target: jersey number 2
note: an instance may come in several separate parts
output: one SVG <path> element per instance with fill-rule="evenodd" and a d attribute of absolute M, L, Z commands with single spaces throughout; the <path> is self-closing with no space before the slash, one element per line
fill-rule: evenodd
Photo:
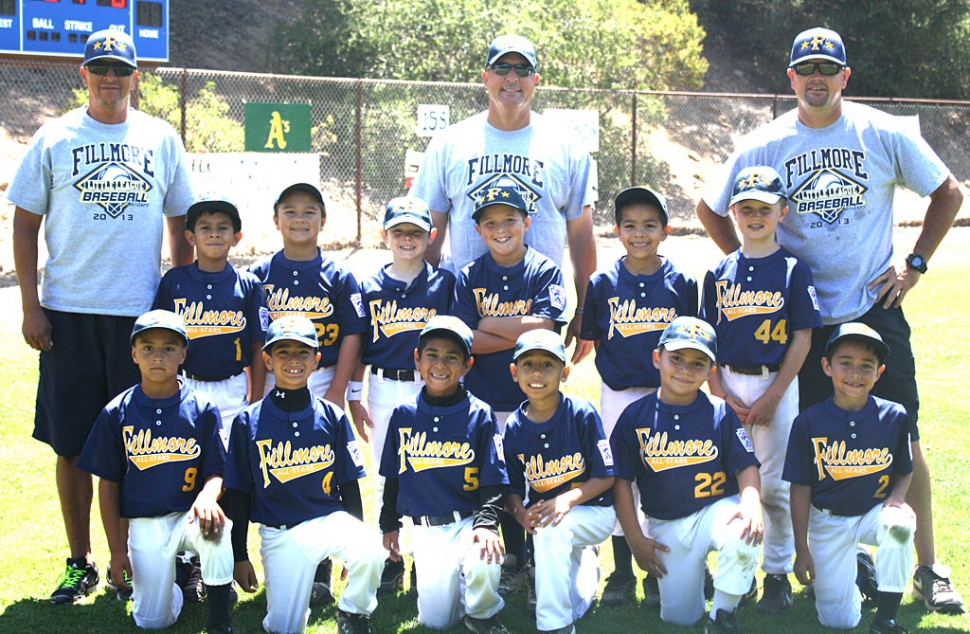
<path fill-rule="evenodd" d="M 890 477 L 887 475 L 880 476 L 878 481 L 880 486 L 874 494 L 873 498 L 883 499 L 887 497 L 886 490 L 890 483 Z"/>
<path fill-rule="evenodd" d="M 770 319 L 766 319 L 758 328 L 754 334 L 755 339 L 767 345 L 773 340 L 783 345 L 787 343 L 786 320 L 781 318 L 772 330 Z"/>
<path fill-rule="evenodd" d="M 698 483 L 694 490 L 695 499 L 724 495 L 724 485 L 726 481 L 726 473 L 718 471 L 713 474 L 703 473 L 698 473 L 695 477 L 695 482 Z"/>

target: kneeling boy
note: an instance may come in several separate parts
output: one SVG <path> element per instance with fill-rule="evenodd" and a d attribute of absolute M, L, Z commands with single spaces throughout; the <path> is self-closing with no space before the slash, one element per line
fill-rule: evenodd
<path fill-rule="evenodd" d="M 341 633 L 370 634 L 369 617 L 377 605 L 376 592 L 387 554 L 375 532 L 361 521 L 363 514 L 358 479 L 364 477 L 363 458 L 345 414 L 335 405 L 310 393 L 306 383 L 320 360 L 314 323 L 303 317 L 284 317 L 270 324 L 262 358 L 276 381 L 270 395 L 243 411 L 232 424 L 224 485 L 246 493 L 246 504 L 232 506 L 236 580 L 248 593 L 256 590 L 255 574 L 244 548 L 249 519 L 260 523 L 261 553 L 266 580 L 267 614 L 262 625 L 267 632 L 291 634 L 304 631 L 308 621 L 312 581 L 319 562 L 332 556 L 344 561 L 349 573 L 348 583 L 338 602 L 337 623 Z"/>
<path fill-rule="evenodd" d="M 461 387 L 460 380 L 472 366 L 472 331 L 459 318 L 439 315 L 429 320 L 419 338 L 414 361 L 425 384 L 417 398 L 396 408 L 391 416 L 379 473 L 386 478 L 380 522 L 385 544 L 394 560 L 400 560 L 399 533 L 401 515 L 411 516 L 414 526 L 412 541 L 415 566 L 418 570 L 418 622 L 429 627 L 443 629 L 455 626 L 464 611 L 465 628 L 480 634 L 502 634 L 507 632 L 495 617 L 505 604 L 498 593 L 504 551 L 498 536 L 498 515 L 508 483 L 501 438 L 493 409 Z"/>
<path fill-rule="evenodd" d="M 576 632 L 573 623 L 584 615 L 592 603 L 599 582 L 599 563 L 592 546 L 607 540 L 615 526 L 616 516 L 612 507 L 613 457 L 598 414 L 589 402 L 564 396 L 560 391 L 560 383 L 568 377 L 565 348 L 559 334 L 546 330 L 531 330 L 519 336 L 513 354 L 512 375 L 528 398 L 508 419 L 504 435 L 504 448 L 511 489 L 505 507 L 534 538 L 537 604 L 536 609 L 537 626 L 540 631 L 570 634 Z"/>
<path fill-rule="evenodd" d="M 235 633 L 229 612 L 233 565 L 231 544 L 227 532 L 230 527 L 217 501 L 221 491 L 225 452 L 220 436 L 220 415 L 216 407 L 198 397 L 178 380 L 178 366 L 185 360 L 188 338 L 182 319 L 169 311 L 153 310 L 137 318 L 131 335 L 132 357 L 141 372 L 141 383 L 117 395 L 100 414 L 80 458 L 78 467 L 99 477 L 100 508 L 111 555 L 111 577 L 122 591 L 128 587 L 124 580 L 131 577 L 133 588 L 133 617 L 139 628 L 160 629 L 175 624 L 183 604 L 183 592 L 176 584 L 175 556 L 180 549 L 199 552 L 203 579 L 208 589 L 207 633 Z M 121 518 L 129 519 L 127 545 Z"/>
<path fill-rule="evenodd" d="M 857 549 L 860 542 L 878 547 L 874 573 L 878 584 L 878 609 L 869 632 L 876 634 L 903 632 L 895 619 L 913 564 L 914 512 L 904 501 L 912 476 L 908 414 L 902 405 L 870 396 L 870 391 L 882 373 L 890 350 L 877 332 L 864 324 L 851 322 L 838 327 L 828 341 L 822 370 L 833 379 L 834 395 L 822 403 L 809 408 L 795 419 L 789 442 L 783 477 L 791 483 L 791 511 L 796 548 L 795 573 L 801 584 L 813 584 L 819 621 L 829 627 L 847 629 L 856 627 L 861 619 L 861 597 L 856 587 Z M 868 559 L 868 552 L 862 551 L 861 558 Z"/>
<path fill-rule="evenodd" d="M 763 536 L 759 491 L 760 479 L 753 447 L 734 411 L 721 399 L 707 395 L 699 389 L 715 370 L 716 334 L 709 324 L 693 317 L 678 317 L 664 330 L 652 360 L 660 373 L 660 389 L 628 406 L 620 416 L 610 440 L 614 454 L 616 479 L 613 491 L 616 512 L 638 566 L 659 578 L 662 620 L 680 625 L 691 625 L 702 617 L 705 609 L 704 585 L 706 556 L 711 549 L 718 550 L 718 566 L 714 581 L 715 593 L 705 633 L 739 632 L 736 608 L 751 585 L 758 561 L 758 548 Z M 645 520 L 642 527 L 638 524 L 631 491 L 632 480 L 638 484 Z"/>

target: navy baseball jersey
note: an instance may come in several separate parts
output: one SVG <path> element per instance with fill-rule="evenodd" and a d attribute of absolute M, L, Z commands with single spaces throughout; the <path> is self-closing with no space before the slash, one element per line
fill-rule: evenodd
<path fill-rule="evenodd" d="M 666 258 L 658 271 L 650 275 L 635 275 L 625 268 L 622 256 L 612 268 L 598 271 L 591 276 L 587 290 L 580 337 L 585 340 L 598 341 L 595 363 L 603 382 L 612 389 L 617 391 L 633 387 L 660 387 L 659 371 L 653 366 L 652 357 L 664 329 L 678 316 L 697 316 L 699 293 L 696 280 L 684 274 Z"/>
<path fill-rule="evenodd" d="M 909 435 L 909 418 L 902 405 L 871 396 L 861 411 L 847 411 L 837 406 L 832 398 L 808 408 L 795 419 L 790 435 L 782 479 L 794 484 L 812 487 L 812 504 L 818 508 L 829 510 L 837 515 L 856 516 L 862 515 L 883 502 L 891 491 L 895 480 L 913 471 Z"/>
<path fill-rule="evenodd" d="M 615 461 L 615 477 L 636 482 L 640 490 L 642 511 L 649 517 L 668 520 L 685 517 L 719 500 L 740 493 L 735 473 L 751 465 L 760 466 L 754 454 L 754 448 L 734 411 L 721 399 L 699 392 L 694 402 L 687 406 L 674 406 L 663 403 L 656 391 L 628 406 L 620 416 L 610 439 Z"/>
<path fill-rule="evenodd" d="M 201 380 L 218 381 L 237 375 L 250 365 L 252 344 L 263 342 L 270 317 L 263 304 L 262 288 L 259 280 L 251 273 L 237 270 L 228 264 L 222 272 L 214 273 L 200 271 L 196 262 L 189 265 L 173 268 L 163 276 L 154 300 L 153 309 L 164 309 L 182 316 L 190 342 L 182 369 Z"/>
<path fill-rule="evenodd" d="M 293 261 L 286 258 L 281 251 L 254 264 L 250 269 L 261 281 L 264 292 L 264 302 L 273 321 L 289 314 L 310 318 L 316 327 L 321 358 L 319 368 L 336 365 L 340 342 L 343 337 L 364 332 L 366 328 L 365 314 L 359 285 L 352 274 L 318 251 L 318 257 L 308 261 Z"/>
<path fill-rule="evenodd" d="M 785 249 L 781 248 L 765 258 L 747 258 L 739 250 L 727 256 L 714 270 L 707 273 L 704 283 L 702 317 L 715 328 L 718 344 L 717 356 L 719 364 L 746 367 L 782 364 L 792 332 L 807 328 L 820 328 L 822 323 L 810 269 Z"/>
<path fill-rule="evenodd" d="M 232 423 L 223 486 L 254 494 L 251 520 L 272 527 L 288 526 L 343 510 L 339 487 L 345 483 L 364 477 L 363 458 L 345 413 L 334 405 L 318 397 L 311 397 L 311 405 L 301 412 L 289 413 L 280 410 L 269 397 L 247 408 Z"/>
<path fill-rule="evenodd" d="M 605 436 L 599 415 L 589 402 L 560 395 L 560 403 L 554 415 L 547 421 L 537 424 L 528 419 L 523 405 L 509 416 L 504 432 L 503 441 L 511 492 L 521 495 L 527 506 L 539 501 L 552 499 L 566 491 L 580 486 L 591 478 L 613 477 L 613 459 L 609 441 Z M 583 504 L 592 506 L 612 506 L 611 488 Z"/>
<path fill-rule="evenodd" d="M 190 388 L 184 386 L 173 396 L 163 399 L 150 399 L 137 384 L 112 399 L 99 415 L 89 436 L 78 462 L 79 468 L 101 478 L 121 485 L 121 516 L 127 518 L 155 517 L 189 510 L 209 477 L 222 476 L 225 462 L 225 450 L 219 435 L 220 415 L 217 407 L 206 401 L 200 400 Z"/>
<path fill-rule="evenodd" d="M 455 315 L 475 330 L 483 317 L 521 317 L 530 315 L 547 318 L 556 323 L 557 331 L 566 321 L 563 316 L 566 306 L 566 296 L 561 269 L 551 260 L 530 246 L 522 262 L 510 267 L 504 267 L 497 264 L 488 252 L 463 269 L 456 284 Z M 475 354 L 475 361 L 465 380 L 465 386 L 474 394 L 488 403 L 496 411 L 509 412 L 514 410 L 527 398 L 510 375 L 509 367 L 512 362 L 513 348 L 507 350 L 486 354 Z"/>
<path fill-rule="evenodd" d="M 413 401 L 398 406 L 391 415 L 380 467 L 380 476 L 400 479 L 397 511 L 400 515 L 419 516 L 441 516 L 457 511 L 476 511 L 481 505 L 478 487 L 508 485 L 508 479 L 501 440 L 493 410 L 488 405 L 471 394 L 456 404 L 449 406 L 431 406 L 419 393 Z"/>
<path fill-rule="evenodd" d="M 365 333 L 362 360 L 364 364 L 382 368 L 399 369 L 410 369 L 414 367 L 414 353 L 421 330 L 432 317 L 439 314 L 450 314 L 454 297 L 455 277 L 449 272 L 426 264 L 424 269 L 409 285 L 386 274 L 386 267 L 382 267 L 375 275 L 363 281 L 361 288 L 364 306 L 368 316 L 369 330 Z"/>

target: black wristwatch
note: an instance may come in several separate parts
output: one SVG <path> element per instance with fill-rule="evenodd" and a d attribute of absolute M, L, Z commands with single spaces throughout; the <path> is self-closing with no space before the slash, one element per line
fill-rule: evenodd
<path fill-rule="evenodd" d="M 909 267 L 916 270 L 922 274 L 926 273 L 927 269 L 926 258 L 917 254 L 913 253 L 906 257 L 906 262 Z"/>

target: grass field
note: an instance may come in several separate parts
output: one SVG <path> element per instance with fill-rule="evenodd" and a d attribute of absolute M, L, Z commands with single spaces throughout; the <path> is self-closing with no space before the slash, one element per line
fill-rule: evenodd
<path fill-rule="evenodd" d="M 50 605 L 47 598 L 64 564 L 66 545 L 54 484 L 53 455 L 46 446 L 30 439 L 37 375 L 36 355 L 26 347 L 20 335 L 19 292 L 15 287 L 0 290 L 0 380 L 9 387 L 0 400 L 0 462 L 9 466 L 0 473 L 0 551 L 3 567 L 0 573 L 0 631 L 36 634 L 135 632 L 129 605 L 116 601 L 112 593 L 101 590 L 73 608 Z M 923 446 L 933 473 L 938 558 L 952 566 L 956 585 L 970 599 L 970 543 L 966 536 L 970 504 L 970 444 L 965 435 L 970 427 L 970 392 L 960 382 L 970 371 L 967 355 L 967 325 L 970 321 L 970 287 L 960 282 L 970 269 L 970 229 L 952 230 L 931 264 L 931 269 L 905 303 L 917 357 L 922 403 L 920 420 Z M 654 632 L 701 632 L 704 627 L 680 628 L 661 623 L 657 612 L 648 612 L 635 605 L 614 609 L 595 606 L 577 626 L 579 632 L 649 631 Z M 763 618 L 748 606 L 740 611 L 743 632 L 822 632 L 811 602 L 796 595 L 795 606 L 779 617 Z M 382 600 L 371 621 L 375 633 L 432 631 L 417 625 L 416 605 L 403 596 Z M 906 596 L 900 614 L 900 622 L 911 632 L 970 632 L 970 615 L 950 617 L 930 614 Z M 665 250 L 673 259 L 698 275 L 717 260 L 719 255 L 708 240 L 678 237 L 666 242 Z M 243 596 L 233 612 L 241 632 L 260 632 L 266 597 L 261 593 Z M 575 368 L 564 390 L 598 402 L 600 382 L 590 359 Z M 535 621 L 527 614 L 524 593 L 512 596 L 500 617 L 512 633 L 535 632 Z M 187 606 L 171 633 L 204 632 L 205 606 Z M 335 632 L 334 607 L 312 611 L 309 633 Z M 95 557 L 104 574 L 109 554 L 96 513 L 91 522 Z M 361 252 L 349 257 L 353 271 L 370 269 L 375 255 Z M 601 239 L 600 266 L 616 258 L 615 240 Z M 907 254 L 917 234 L 910 230 L 898 233 L 899 248 Z M 259 573 L 258 540 L 253 529 L 249 546 Z M 605 576 L 611 570 L 609 541 L 601 552 Z M 365 508 L 371 516 L 370 487 L 364 480 Z M 859 631 L 866 632 L 873 612 L 866 610 Z"/>

